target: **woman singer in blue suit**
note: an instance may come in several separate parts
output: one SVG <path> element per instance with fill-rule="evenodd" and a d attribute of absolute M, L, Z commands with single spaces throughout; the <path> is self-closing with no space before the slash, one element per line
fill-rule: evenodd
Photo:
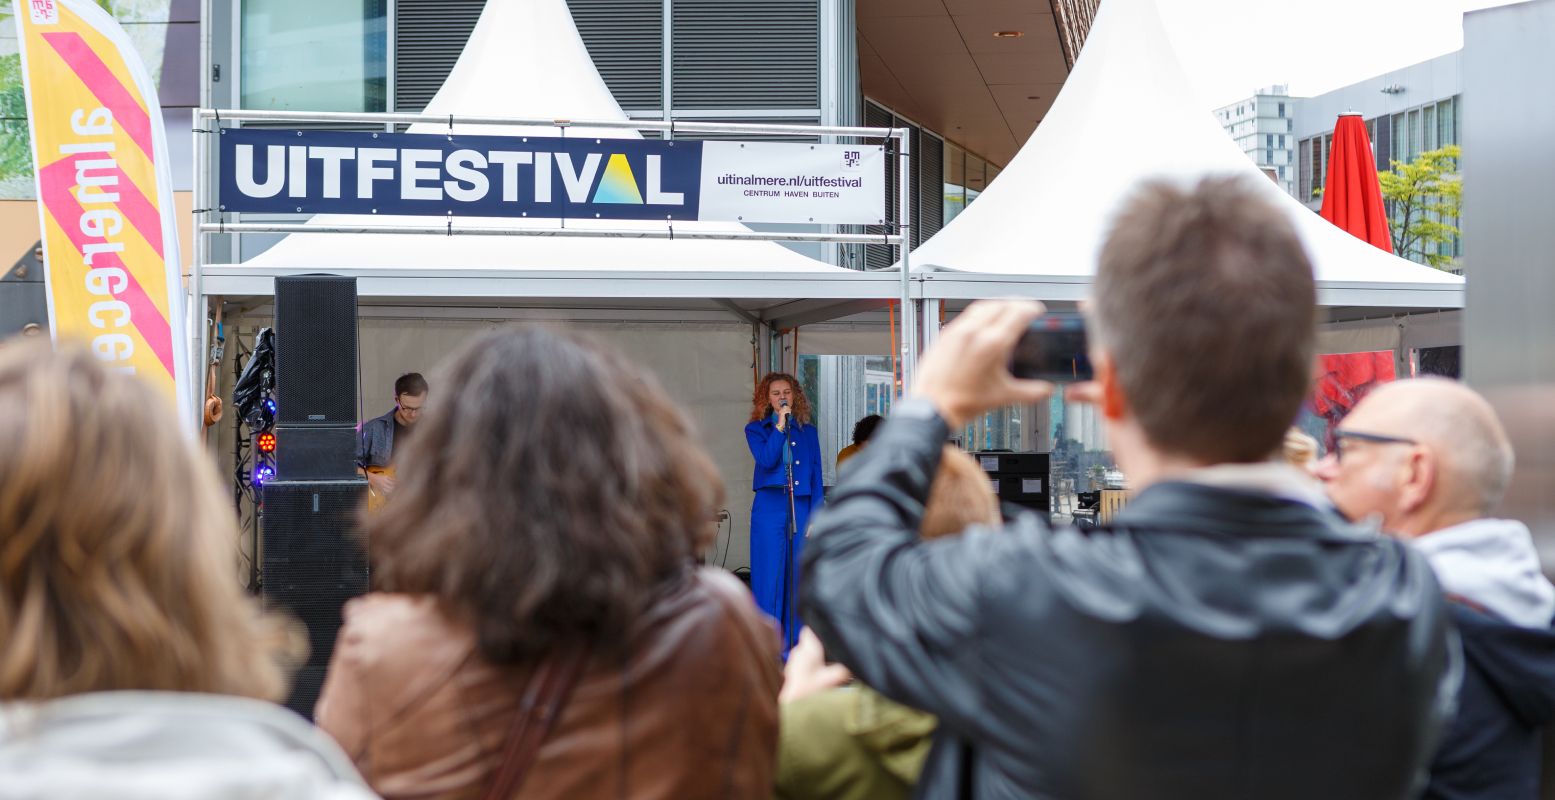
<path fill-rule="evenodd" d="M 770 373 L 761 380 L 754 394 L 750 420 L 744 431 L 755 462 L 753 480 L 754 495 L 750 521 L 751 584 L 759 607 L 782 623 L 785 653 L 798 638 L 796 581 L 805 533 L 811 514 L 823 505 L 823 477 L 818 432 L 811 419 L 810 406 L 797 381 L 786 373 Z"/>

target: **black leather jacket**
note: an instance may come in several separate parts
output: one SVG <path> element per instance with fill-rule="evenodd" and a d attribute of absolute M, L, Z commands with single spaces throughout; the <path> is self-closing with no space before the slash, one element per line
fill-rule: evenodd
<path fill-rule="evenodd" d="M 888 697 L 937 714 L 942 721 L 916 795 L 925 798 L 1142 798 L 1383 800 L 1415 796 L 1457 683 L 1458 656 L 1438 586 L 1425 559 L 1398 543 L 1352 528 L 1330 512 L 1265 494 L 1184 483 L 1158 484 L 1141 493 L 1112 524 L 1091 531 L 1053 530 L 1033 515 L 999 530 L 973 530 L 959 537 L 923 543 L 914 535 L 947 430 L 940 419 L 891 419 L 853 461 L 809 533 L 801 585 L 802 611 L 834 658 Z"/>

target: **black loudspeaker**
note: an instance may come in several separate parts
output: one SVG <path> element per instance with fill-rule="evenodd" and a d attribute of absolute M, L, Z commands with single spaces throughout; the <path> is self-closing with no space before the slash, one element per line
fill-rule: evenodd
<path fill-rule="evenodd" d="M 329 480 L 349 480 L 357 474 L 355 457 L 358 437 L 354 426 L 340 425 L 326 427 L 287 425 L 279 425 L 275 428 L 276 444 L 276 477 L 288 481 Z"/>
<path fill-rule="evenodd" d="M 357 296 L 355 279 L 323 275 L 308 275 L 275 278 L 275 318 L 277 425 L 311 426 L 352 425 L 356 424 L 358 359 Z"/>
<path fill-rule="evenodd" d="M 366 495 L 366 483 L 362 479 L 334 481 L 270 481 L 263 486 L 262 521 L 262 599 L 266 608 L 287 614 L 305 627 L 309 644 L 309 657 L 297 674 L 286 706 L 311 720 L 341 622 L 344 603 L 368 590 L 368 565 L 357 524 Z"/>

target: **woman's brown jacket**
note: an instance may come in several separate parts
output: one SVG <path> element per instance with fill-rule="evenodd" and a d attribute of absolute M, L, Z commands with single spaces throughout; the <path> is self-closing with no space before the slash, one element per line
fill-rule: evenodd
<path fill-rule="evenodd" d="M 743 585 L 726 573 L 701 569 L 664 594 L 646 611 L 622 659 L 592 658 L 523 784 L 522 798 L 679 800 L 771 797 L 777 733 L 777 695 L 781 680 L 777 637 Z M 388 800 L 419 798 L 479 798 L 492 776 L 530 667 L 497 668 L 480 659 L 470 628 L 451 620 L 430 596 L 372 594 L 350 603 L 317 711 L 317 723 L 340 742 L 372 787 Z"/>

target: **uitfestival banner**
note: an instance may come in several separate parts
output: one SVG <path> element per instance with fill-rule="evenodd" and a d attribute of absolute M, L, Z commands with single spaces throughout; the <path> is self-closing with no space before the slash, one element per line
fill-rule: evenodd
<path fill-rule="evenodd" d="M 127 36 L 114 19 L 89 0 L 17 0 L 15 9 L 35 167 L 51 329 L 56 341 L 80 340 L 110 366 L 153 382 L 172 402 L 188 396 L 188 370 L 173 327 L 183 323 L 176 226 L 164 128 L 154 85 Z"/>
<path fill-rule="evenodd" d="M 510 217 L 514 218 L 756 222 L 878 225 L 885 223 L 886 157 L 882 146 L 755 142 L 668 141 L 579 137 L 531 137 L 247 129 L 221 129 L 219 210 L 229 212 L 374 214 L 386 215 Z"/>

